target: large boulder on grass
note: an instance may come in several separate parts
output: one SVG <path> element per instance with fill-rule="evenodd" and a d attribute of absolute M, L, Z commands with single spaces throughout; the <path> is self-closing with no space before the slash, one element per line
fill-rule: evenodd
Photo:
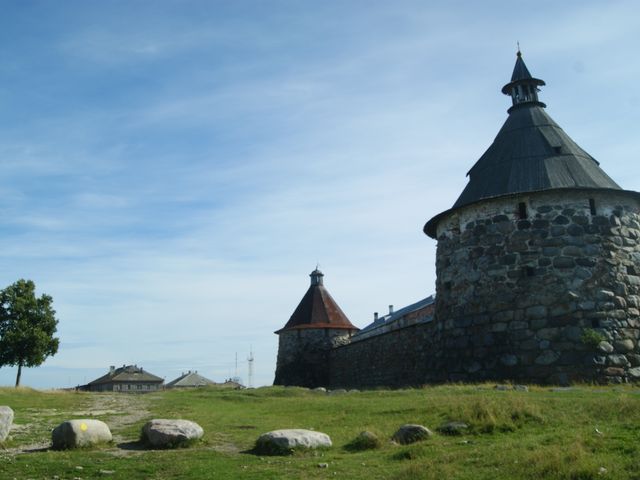
<path fill-rule="evenodd" d="M 332 443 L 330 437 L 325 433 L 302 429 L 282 429 L 268 432 L 260 436 L 256 442 L 255 449 L 258 453 L 267 454 L 288 454 L 297 448 L 312 449 L 324 447 L 331 447 Z"/>
<path fill-rule="evenodd" d="M 142 430 L 142 441 L 148 445 L 155 448 L 175 448 L 187 446 L 201 438 L 204 432 L 201 426 L 192 421 L 180 419 L 153 419 L 145 424 Z"/>
<path fill-rule="evenodd" d="M 404 445 L 413 443 L 424 440 L 432 436 L 433 434 L 429 429 L 421 425 L 415 424 L 405 424 L 399 428 L 393 436 L 392 440 L 400 444 Z"/>
<path fill-rule="evenodd" d="M 69 449 L 94 446 L 95 445 L 112 441 L 112 435 L 109 428 L 104 422 L 93 419 L 76 419 L 63 422 L 52 431 L 52 445 L 54 449 Z"/>
<path fill-rule="evenodd" d="M 3 442 L 8 436 L 13 420 L 14 416 L 14 412 L 10 407 L 6 406 L 0 406 L 0 442 Z"/>

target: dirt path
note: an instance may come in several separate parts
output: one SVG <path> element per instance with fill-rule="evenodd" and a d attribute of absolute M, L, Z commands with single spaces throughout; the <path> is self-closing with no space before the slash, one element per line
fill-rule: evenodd
<path fill-rule="evenodd" d="M 51 447 L 50 434 L 51 430 L 59 423 L 55 418 L 63 417 L 67 419 L 78 418 L 94 418 L 104 421 L 109 427 L 112 433 L 114 443 L 113 454 L 124 455 L 135 452 L 136 448 L 131 447 L 137 440 L 137 433 L 134 435 L 124 436 L 126 429 L 150 416 L 149 406 L 153 399 L 148 395 L 108 393 L 87 394 L 85 405 L 79 410 L 65 412 L 54 409 L 28 409 L 33 411 L 32 417 L 28 423 L 12 426 L 10 435 L 16 438 L 27 437 L 33 439 L 17 447 L 0 450 L 0 461 L 20 454 L 31 453 L 46 450 Z"/>
<path fill-rule="evenodd" d="M 121 435 L 122 430 L 152 415 L 148 409 L 150 402 L 150 397 L 147 395 L 125 394 L 119 393 L 101 393 L 99 394 L 92 394 L 92 401 L 87 409 L 71 413 L 75 417 L 98 417 L 103 421 L 108 424 L 114 438 L 115 443 L 134 440 L 131 438 L 126 438 Z"/>

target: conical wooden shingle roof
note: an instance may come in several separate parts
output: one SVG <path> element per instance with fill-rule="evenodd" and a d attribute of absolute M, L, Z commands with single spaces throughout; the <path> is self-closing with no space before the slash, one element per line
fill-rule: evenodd
<path fill-rule="evenodd" d="M 305 294 L 287 323 L 283 328 L 274 333 L 279 333 L 283 331 L 297 329 L 320 329 L 324 328 L 337 329 L 359 330 L 350 321 L 323 285 L 323 274 L 317 269 L 310 274 L 311 280 L 311 285 Z"/>
<path fill-rule="evenodd" d="M 451 209 L 441 213 L 428 221 L 424 228 L 426 234 L 435 238 L 438 221 L 458 208 L 484 200 L 510 195 L 560 189 L 588 189 L 623 190 L 599 166 L 598 162 L 572 140 L 544 110 L 546 105 L 538 100 L 538 86 L 545 85 L 544 81 L 531 77 L 519 51 L 511 82 L 503 87 L 502 92 L 512 97 L 513 105 L 508 111 L 509 115 L 492 144 L 468 172 L 469 182 Z"/>

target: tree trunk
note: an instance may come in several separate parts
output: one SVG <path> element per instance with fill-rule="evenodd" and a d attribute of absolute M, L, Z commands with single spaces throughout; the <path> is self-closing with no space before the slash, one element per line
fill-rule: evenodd
<path fill-rule="evenodd" d="M 21 372 L 22 368 L 22 364 L 20 362 L 18 365 L 18 369 L 17 373 L 16 382 L 15 386 L 16 388 L 20 386 Z"/>

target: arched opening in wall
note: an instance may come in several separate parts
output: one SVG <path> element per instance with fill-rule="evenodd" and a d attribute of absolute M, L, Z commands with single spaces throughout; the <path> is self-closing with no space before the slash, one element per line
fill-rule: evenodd
<path fill-rule="evenodd" d="M 593 198 L 589 198 L 589 202 L 590 214 L 592 215 L 596 215 L 596 206 L 595 201 Z"/>
<path fill-rule="evenodd" d="M 521 219 L 526 219 L 527 217 L 527 207 L 525 202 L 520 202 L 518 205 L 518 218 Z"/>

